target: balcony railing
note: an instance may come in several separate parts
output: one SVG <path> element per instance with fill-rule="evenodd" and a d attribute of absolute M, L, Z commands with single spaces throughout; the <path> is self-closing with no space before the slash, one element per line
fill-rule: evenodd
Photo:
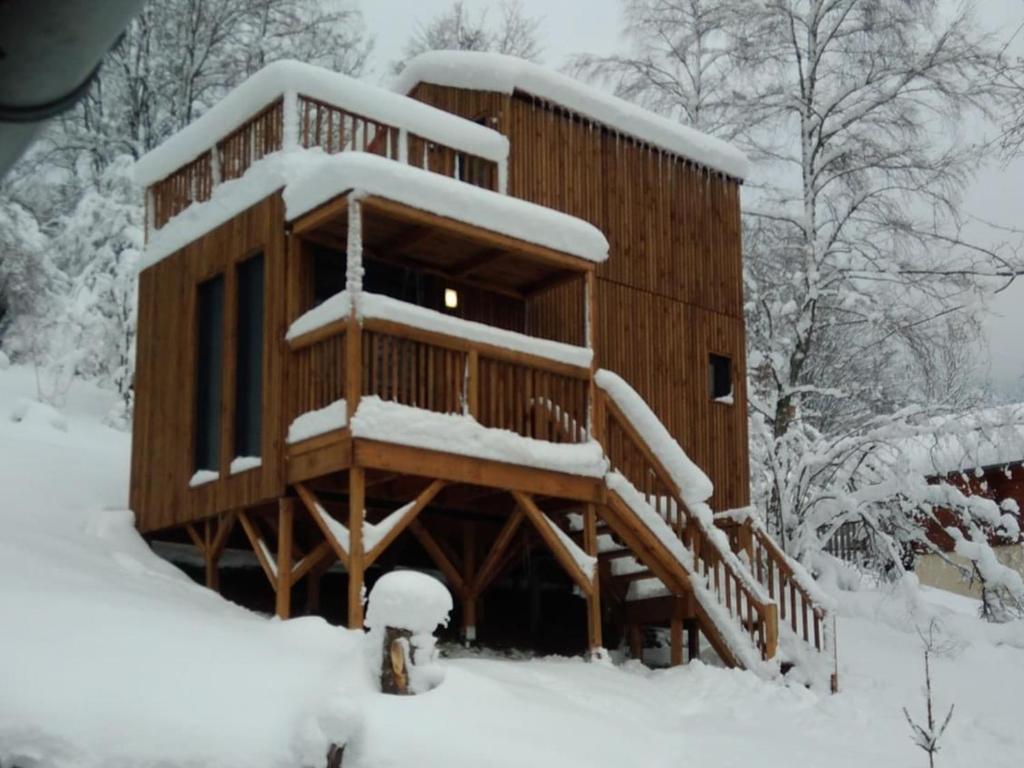
<path fill-rule="evenodd" d="M 410 130 L 350 111 L 340 106 L 300 94 L 294 99 L 298 131 L 294 141 L 303 148 L 320 148 L 330 154 L 348 151 L 368 152 L 461 180 L 491 190 L 499 190 L 499 171 L 497 162 L 425 138 Z M 256 162 L 269 154 L 282 150 L 287 143 L 285 125 L 285 96 L 273 102 L 218 141 L 211 149 L 149 187 L 147 225 L 155 230 L 193 203 L 209 200 L 215 187 L 222 182 L 239 178 Z"/>
<path fill-rule="evenodd" d="M 472 416 L 484 427 L 509 430 L 526 437 L 559 443 L 579 443 L 588 440 L 587 424 L 589 403 L 590 369 L 490 344 L 424 329 L 386 319 L 366 317 L 360 323 L 347 318 L 290 340 L 288 421 L 303 414 L 323 408 L 357 391 L 359 396 L 371 396 L 434 412 Z M 350 414 L 356 405 L 349 403 Z"/>

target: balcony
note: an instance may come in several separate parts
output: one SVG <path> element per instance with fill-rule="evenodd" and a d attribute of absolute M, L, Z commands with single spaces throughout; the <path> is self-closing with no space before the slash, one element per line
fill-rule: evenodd
<path fill-rule="evenodd" d="M 592 370 L 590 294 L 594 286 L 594 262 L 580 255 L 589 247 L 565 232 L 535 233 L 537 206 L 475 189 L 470 207 L 447 195 L 467 186 L 436 177 L 429 184 L 438 191 L 428 211 L 365 189 L 346 190 L 292 220 L 289 260 L 291 291 L 286 363 L 287 481 L 295 484 L 356 465 L 404 474 L 425 474 L 448 481 L 538 491 L 538 483 L 569 498 L 590 499 L 605 468 L 603 452 L 590 436 Z M 563 252 L 552 246 L 562 241 L 570 243 Z M 563 217 L 570 229 L 583 223 Z"/>
<path fill-rule="evenodd" d="M 209 201 L 216 186 L 242 177 L 254 164 L 274 153 L 295 149 L 318 149 L 327 154 L 366 152 L 503 193 L 508 144 L 503 136 L 482 126 L 405 97 L 325 69 L 292 61 L 280 61 L 267 66 L 242 84 L 208 112 L 141 160 L 136 169 L 139 183 L 147 187 L 147 229 L 154 232 L 191 204 Z"/>

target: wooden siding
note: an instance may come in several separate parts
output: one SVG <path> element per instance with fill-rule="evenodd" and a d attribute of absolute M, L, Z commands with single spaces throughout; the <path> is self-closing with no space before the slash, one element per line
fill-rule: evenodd
<path fill-rule="evenodd" d="M 598 364 L 619 372 L 644 396 L 694 460 L 706 470 L 716 484 L 715 508 L 741 507 L 749 502 L 749 492 L 739 184 L 731 179 L 524 94 L 508 95 L 420 84 L 411 95 L 434 106 L 484 123 L 508 136 L 511 146 L 508 174 L 508 193 L 588 220 L 606 233 L 612 257 L 598 269 L 597 336 L 595 342 Z M 528 316 L 531 333 L 557 338 L 577 320 L 580 310 L 555 289 L 532 303 Z M 715 403 L 709 397 L 707 381 L 708 355 L 713 352 L 730 356 L 733 364 L 734 405 Z"/>
<path fill-rule="evenodd" d="M 135 388 L 136 396 L 132 456 L 131 504 L 141 531 L 148 532 L 278 497 L 283 491 L 282 425 L 283 357 L 285 263 L 283 221 L 283 205 L 279 195 L 274 195 L 141 273 L 139 285 L 139 324 Z M 262 250 L 264 257 L 264 317 L 262 467 L 231 476 L 228 468 L 234 454 L 234 370 L 237 298 L 235 265 Z M 221 405 L 220 480 L 192 489 L 188 484 L 193 472 L 195 377 L 196 286 L 219 273 L 225 275 L 224 367 Z"/>

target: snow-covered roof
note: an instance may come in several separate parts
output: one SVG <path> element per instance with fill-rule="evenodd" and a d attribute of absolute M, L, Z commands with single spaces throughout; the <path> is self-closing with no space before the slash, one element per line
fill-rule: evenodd
<path fill-rule="evenodd" d="M 609 243 L 599 229 L 582 220 L 544 207 L 368 153 L 350 151 L 330 156 L 319 149 L 297 149 L 271 154 L 251 166 L 243 177 L 216 185 L 209 201 L 194 203 L 153 233 L 140 262 L 140 271 L 180 249 L 281 188 L 286 209 L 286 219 L 290 221 L 349 190 L 358 196 L 374 195 L 593 262 L 602 262 L 608 258 Z"/>
<path fill-rule="evenodd" d="M 913 470 L 925 475 L 939 475 L 1005 465 L 1024 461 L 1024 403 L 975 410 L 968 413 L 934 419 L 921 433 L 899 440 L 896 446 Z"/>
<path fill-rule="evenodd" d="M 420 55 L 410 61 L 394 83 L 394 89 L 400 93 L 409 93 L 421 82 L 451 87 L 511 94 L 518 91 L 558 104 L 617 131 L 634 137 L 735 178 L 743 180 L 748 173 L 748 161 L 745 155 L 730 144 L 642 108 L 575 79 L 522 59 L 494 53 L 462 51 L 431 51 Z"/>
<path fill-rule="evenodd" d="M 508 155 L 508 140 L 497 132 L 434 107 L 324 68 L 292 60 L 281 60 L 268 65 L 244 81 L 195 121 L 138 160 L 135 166 L 136 181 L 144 187 L 163 178 L 194 159 L 287 92 L 301 94 L 396 128 L 404 129 L 421 137 L 496 162 L 502 162 Z"/>

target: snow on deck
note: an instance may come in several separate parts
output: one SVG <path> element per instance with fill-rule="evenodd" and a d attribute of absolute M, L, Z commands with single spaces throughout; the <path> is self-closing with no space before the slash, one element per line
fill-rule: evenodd
<path fill-rule="evenodd" d="M 575 475 L 598 478 L 603 477 L 607 467 L 602 448 L 598 443 L 558 444 L 522 436 L 507 430 L 485 427 L 470 416 L 436 413 L 380 399 L 376 396 L 364 396 L 351 420 L 352 436 L 504 462 Z"/>
<path fill-rule="evenodd" d="M 450 87 L 510 94 L 519 91 L 557 104 L 624 134 L 629 135 L 740 180 L 747 176 L 749 163 L 744 154 L 728 143 L 651 112 L 575 79 L 525 60 L 495 53 L 462 51 L 430 51 L 420 55 L 410 61 L 394 83 L 394 90 L 405 95 L 421 82 Z"/>
<path fill-rule="evenodd" d="M 152 234 L 138 268 L 142 271 L 282 189 L 288 222 L 341 194 L 351 192 L 355 197 L 375 195 L 425 211 L 600 264 L 608 258 L 609 244 L 600 230 L 579 218 L 369 153 L 350 151 L 331 156 L 318 148 L 275 152 L 250 166 L 243 177 L 217 185 L 208 201 L 192 204 Z"/>
<path fill-rule="evenodd" d="M 411 132 L 423 138 L 499 163 L 508 157 L 508 141 L 504 136 L 492 130 L 444 111 L 327 69 L 293 60 L 282 60 L 270 64 L 251 76 L 195 121 L 141 158 L 135 165 L 136 181 L 142 186 L 147 186 L 163 178 L 210 149 L 221 139 L 272 103 L 286 94 L 301 94 L 338 107 L 360 116 Z"/>

